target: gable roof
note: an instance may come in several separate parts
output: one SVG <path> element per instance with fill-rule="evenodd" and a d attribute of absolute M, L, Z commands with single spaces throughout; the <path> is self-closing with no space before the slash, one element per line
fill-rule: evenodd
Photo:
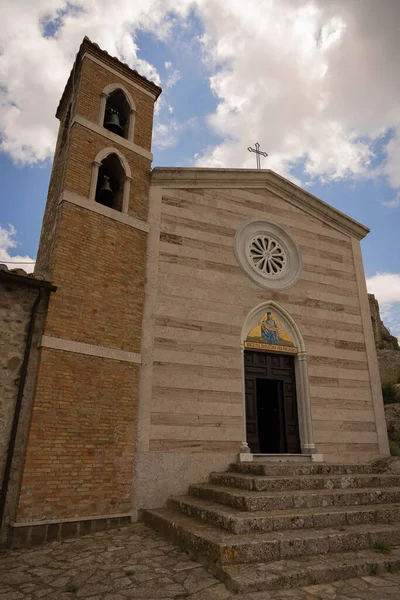
<path fill-rule="evenodd" d="M 338 230 L 360 240 L 369 233 L 370 229 L 286 179 L 271 170 L 200 168 L 156 167 L 151 174 L 151 185 L 158 185 L 168 188 L 211 188 L 264 189 L 271 192 L 297 207 L 329 224 Z"/>

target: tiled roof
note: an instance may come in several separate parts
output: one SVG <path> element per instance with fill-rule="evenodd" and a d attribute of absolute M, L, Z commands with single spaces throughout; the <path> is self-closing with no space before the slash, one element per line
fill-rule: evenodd
<path fill-rule="evenodd" d="M 20 268 L 13 268 L 9 269 L 6 264 L 4 264 L 0 263 L 0 271 L 4 271 L 10 273 L 24 277 L 34 278 L 35 279 L 44 281 L 44 277 L 40 275 L 35 275 L 32 273 L 27 273 L 24 269 Z"/>
<path fill-rule="evenodd" d="M 12 281 L 37 287 L 44 287 L 53 291 L 57 289 L 50 281 L 46 280 L 44 276 L 39 274 L 28 273 L 23 269 L 19 268 L 15 268 L 9 269 L 6 264 L 0 263 L 0 279 L 4 278 L 5 280 Z"/>

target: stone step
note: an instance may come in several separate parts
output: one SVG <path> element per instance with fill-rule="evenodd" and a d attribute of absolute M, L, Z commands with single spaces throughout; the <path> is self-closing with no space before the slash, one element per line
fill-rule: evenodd
<path fill-rule="evenodd" d="M 298 464 L 305 463 L 310 463 L 312 460 L 312 454 L 281 454 L 253 454 L 253 461 L 258 462 L 277 463 L 281 463 L 285 464 L 292 463 Z"/>
<path fill-rule="evenodd" d="M 371 464 L 340 464 L 320 463 L 298 464 L 258 462 L 240 463 L 239 462 L 230 464 L 230 472 L 245 473 L 256 475 L 275 476 L 322 475 L 330 475 L 371 474 L 376 472 Z"/>
<path fill-rule="evenodd" d="M 220 527 L 237 535 L 250 532 L 257 533 L 276 531 L 306 529 L 312 528 L 317 529 L 329 527 L 342 527 L 350 525 L 373 523 L 392 523 L 400 521 L 400 505 L 386 505 L 337 507 L 264 511 L 246 512 L 219 504 L 190 496 L 181 496 L 168 499 L 168 508 L 202 520 L 214 526 Z"/>
<path fill-rule="evenodd" d="M 400 487 L 400 475 L 384 474 L 317 475 L 287 476 L 266 476 L 229 472 L 217 473 L 215 472 L 210 474 L 210 483 L 218 485 L 256 491 L 275 491 L 332 489 L 369 488 L 377 487 L 381 488 L 396 487 Z"/>
<path fill-rule="evenodd" d="M 209 484 L 189 485 L 189 495 L 198 497 L 246 511 L 281 510 L 296 508 L 311 508 L 318 507 L 378 504 L 395 504 L 400 503 L 400 486 L 387 489 L 367 488 L 354 489 L 308 490 L 281 492 L 260 492 Z"/>
<path fill-rule="evenodd" d="M 321 530 L 302 530 L 266 533 L 261 533 L 256 536 L 252 534 L 235 535 L 213 527 L 199 520 L 168 509 L 143 511 L 144 520 L 154 528 L 170 538 L 197 557 L 203 557 L 209 562 L 223 565 L 241 563 L 256 563 L 283 560 L 310 555 L 346 552 L 373 548 L 375 541 L 393 546 L 400 542 L 400 525 L 377 524 L 355 525 L 340 529 L 329 528 Z"/>
<path fill-rule="evenodd" d="M 396 548 L 386 555 L 372 550 L 321 555 L 263 563 L 257 563 L 250 566 L 246 563 L 218 567 L 215 572 L 231 591 L 238 592 L 244 594 L 264 590 L 268 590 L 323 584 L 338 580 L 375 575 L 389 571 L 394 571 L 400 567 L 400 549 Z M 377 587 L 375 600 L 384 600 Z"/>

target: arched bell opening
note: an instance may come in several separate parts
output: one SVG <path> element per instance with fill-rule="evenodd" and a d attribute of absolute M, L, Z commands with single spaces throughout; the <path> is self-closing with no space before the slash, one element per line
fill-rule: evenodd
<path fill-rule="evenodd" d="M 123 208 L 124 186 L 126 175 L 123 167 L 119 158 L 116 154 L 110 154 L 101 161 L 98 171 L 97 184 L 96 186 L 95 201 L 100 204 L 107 207 L 121 212 Z"/>
<path fill-rule="evenodd" d="M 128 136 L 130 127 L 131 109 L 124 93 L 121 89 L 116 89 L 108 96 L 105 109 L 103 126 L 110 131 L 128 140 Z"/>

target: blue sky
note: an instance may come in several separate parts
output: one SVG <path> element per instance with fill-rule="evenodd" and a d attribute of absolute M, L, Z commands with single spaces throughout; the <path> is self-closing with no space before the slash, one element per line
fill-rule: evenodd
<path fill-rule="evenodd" d="M 0 207 L 0 261 L 35 259 L 49 178 L 57 125 L 54 112 L 83 34 L 164 87 L 156 115 L 153 146 L 154 166 L 255 167 L 255 158 L 246 151 L 257 140 L 269 154 L 262 166 L 275 170 L 372 229 L 362 245 L 368 285 L 380 301 L 386 321 L 396 335 L 400 335 L 400 239 L 398 235 L 400 206 L 400 79 L 398 75 L 399 44 L 395 24 L 400 18 L 400 3 L 381 0 L 378 19 L 374 0 L 312 0 L 249 0 L 246 4 L 233 0 L 182 0 L 177 4 L 169 0 L 138 0 L 133 8 L 129 0 L 115 0 L 112 6 L 104 0 L 83 0 L 74 4 L 59 0 L 44 0 L 38 7 L 28 0 L 19 0 L 17 8 L 11 0 L 4 0 L 0 9 L 4 29 L 0 34 L 0 169 L 2 192 Z M 25 20 L 18 22 L 17 11 L 25 4 Z"/>

